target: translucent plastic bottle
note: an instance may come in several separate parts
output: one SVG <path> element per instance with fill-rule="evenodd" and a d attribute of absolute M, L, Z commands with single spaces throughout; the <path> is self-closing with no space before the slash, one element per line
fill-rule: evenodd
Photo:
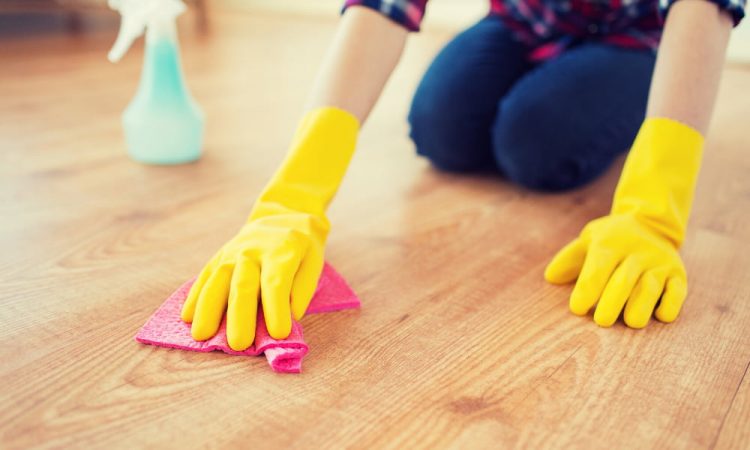
<path fill-rule="evenodd" d="M 204 131 L 204 115 L 186 87 L 181 67 L 175 19 L 185 8 L 180 0 L 136 0 L 120 0 L 115 2 L 110 1 L 110 5 L 119 9 L 123 16 L 123 22 L 118 40 L 110 53 L 110 60 L 116 61 L 125 53 L 135 39 L 146 29 L 146 43 L 144 63 L 138 91 L 123 113 L 123 124 L 128 152 L 133 159 L 147 164 L 179 164 L 197 160 L 201 154 Z"/>

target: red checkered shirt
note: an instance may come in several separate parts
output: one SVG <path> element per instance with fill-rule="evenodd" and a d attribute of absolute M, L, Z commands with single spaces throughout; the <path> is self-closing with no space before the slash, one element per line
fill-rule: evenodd
<path fill-rule="evenodd" d="M 570 46 L 583 41 L 599 41 L 626 48 L 657 50 L 661 36 L 663 20 L 670 6 L 678 0 L 490 0 L 490 14 L 498 16 L 517 39 L 529 48 L 529 60 L 541 61 L 553 58 Z M 418 31 L 425 12 L 427 0 L 345 0 L 344 9 L 356 5 L 372 8 L 412 31 Z M 729 13 L 737 25 L 744 15 L 745 0 L 706 0 L 716 4 Z"/>

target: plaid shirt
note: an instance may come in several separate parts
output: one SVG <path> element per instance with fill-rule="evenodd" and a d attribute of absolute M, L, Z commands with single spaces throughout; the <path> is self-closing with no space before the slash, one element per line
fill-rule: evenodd
<path fill-rule="evenodd" d="M 490 0 L 490 14 L 498 16 L 518 40 L 529 47 L 529 60 L 541 61 L 553 58 L 561 53 L 568 47 L 584 40 L 595 40 L 627 48 L 656 50 L 662 33 L 663 18 L 669 9 L 677 0 Z M 411 31 L 418 31 L 425 11 L 427 0 L 346 0 L 343 9 L 356 5 L 373 8 Z M 714 3 L 731 14 L 736 25 L 744 15 L 745 0 L 706 0 Z"/>

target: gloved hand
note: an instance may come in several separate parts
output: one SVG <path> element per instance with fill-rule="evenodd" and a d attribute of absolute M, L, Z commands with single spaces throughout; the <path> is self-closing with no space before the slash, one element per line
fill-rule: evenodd
<path fill-rule="evenodd" d="M 228 344 L 233 350 L 242 351 L 252 345 L 255 336 L 258 300 L 260 293 L 267 330 L 274 339 L 285 339 L 291 331 L 291 319 L 299 320 L 304 315 L 313 295 L 324 264 L 324 245 L 330 226 L 324 212 L 337 190 L 354 151 L 359 124 L 354 116 L 340 109 L 325 107 L 308 112 L 300 123 L 285 161 L 259 197 L 246 223 L 235 237 L 225 244 L 204 268 L 192 287 L 181 312 L 182 321 L 190 323 L 193 339 L 205 340 L 216 334 L 226 310 Z"/>
<path fill-rule="evenodd" d="M 646 327 L 655 308 L 655 315 L 661 322 L 673 322 L 678 315 L 687 293 L 687 282 L 685 270 L 677 250 L 683 242 L 702 154 L 703 138 L 697 131 L 685 125 L 666 118 L 650 118 L 644 122 L 627 159 L 614 198 L 611 213 L 588 224 L 577 239 L 568 244 L 554 257 L 545 270 L 545 279 L 552 283 L 568 283 L 578 278 L 570 299 L 570 310 L 576 314 L 585 315 L 596 304 L 594 320 L 600 326 L 609 327 L 616 321 L 624 306 L 624 322 L 633 329 Z"/>

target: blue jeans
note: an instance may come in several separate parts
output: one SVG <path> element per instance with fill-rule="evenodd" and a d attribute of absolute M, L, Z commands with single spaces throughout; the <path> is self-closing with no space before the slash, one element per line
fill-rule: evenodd
<path fill-rule="evenodd" d="M 536 65 L 526 59 L 526 48 L 512 38 L 499 19 L 489 16 L 457 36 L 444 48 L 431 65 L 416 91 L 409 116 L 411 135 L 419 154 L 425 156 L 439 169 L 454 172 L 497 170 L 512 181 L 532 189 L 557 191 L 575 188 L 589 182 L 605 171 L 617 156 L 630 147 L 644 118 L 651 76 L 655 60 L 653 52 L 629 50 L 598 43 L 583 43 L 568 50 L 558 58 Z"/>

